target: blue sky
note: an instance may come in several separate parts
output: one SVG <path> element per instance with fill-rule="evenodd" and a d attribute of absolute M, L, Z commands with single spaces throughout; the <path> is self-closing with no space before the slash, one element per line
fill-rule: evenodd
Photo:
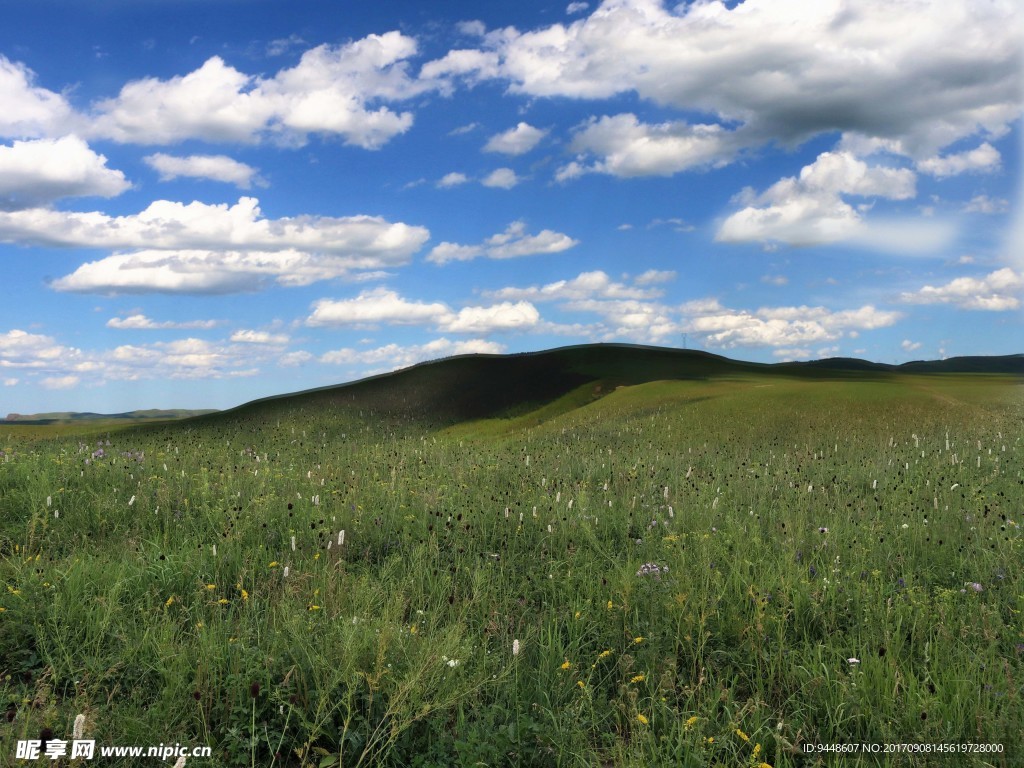
<path fill-rule="evenodd" d="M 474 352 L 520 352 L 601 340 L 690 347 L 761 362 L 851 355 L 882 362 L 1024 352 L 1024 196 L 1021 189 L 1022 13 L 1014 0 L 756 0 L 667 4 L 654 0 L 495 3 L 233 0 L 39 1 L 7 7 L 0 44 L 0 412 L 231 406 L 257 397 L 347 381 L 437 357 Z"/>

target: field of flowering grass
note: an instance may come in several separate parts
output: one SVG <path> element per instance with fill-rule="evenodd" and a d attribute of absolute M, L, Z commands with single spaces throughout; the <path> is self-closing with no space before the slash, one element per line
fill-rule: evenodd
<path fill-rule="evenodd" d="M 1024 757 L 1024 428 L 1024 388 L 1019 377 L 986 375 L 796 376 L 737 370 L 708 378 L 618 385 L 566 380 L 561 391 L 475 418 L 432 419 L 361 395 L 329 406 L 309 397 L 276 400 L 197 421 L 104 432 L 0 431 L 0 710 L 0 764 L 14 764 L 19 739 L 70 739 L 76 716 L 86 737 L 108 745 L 209 745 L 214 756 L 187 760 L 187 766 L 605 766 L 1020 765 Z M 830 743 L 860 754 L 820 751 Z"/>

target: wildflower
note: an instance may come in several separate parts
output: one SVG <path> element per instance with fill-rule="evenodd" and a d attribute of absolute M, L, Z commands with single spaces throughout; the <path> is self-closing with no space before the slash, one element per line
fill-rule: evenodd
<path fill-rule="evenodd" d="M 173 595 L 169 597 L 165 603 L 165 607 L 169 607 L 175 602 L 175 598 Z"/>
<path fill-rule="evenodd" d="M 73 729 L 73 739 L 78 740 L 82 739 L 84 734 L 85 720 L 85 714 L 78 714 L 74 720 Z"/>
<path fill-rule="evenodd" d="M 646 640 L 643 636 L 639 636 L 634 638 L 633 642 L 635 643 L 633 644 L 640 644 L 644 642 Z"/>
<path fill-rule="evenodd" d="M 253 682 L 250 687 L 250 695 L 254 700 L 259 696 L 260 690 L 260 684 L 257 682 Z"/>
<path fill-rule="evenodd" d="M 607 608 L 608 610 L 612 610 L 614 606 L 612 600 L 608 600 L 607 603 Z"/>
<path fill-rule="evenodd" d="M 222 598 L 218 600 L 218 604 L 223 605 L 227 605 L 231 602 L 226 598 Z"/>
<path fill-rule="evenodd" d="M 311 604 L 308 607 L 308 611 L 317 611 L 321 610 L 321 605 Z"/>
<path fill-rule="evenodd" d="M 740 729 L 738 727 L 735 731 L 736 735 L 740 738 L 745 742 L 749 742 L 749 736 Z"/>
<path fill-rule="evenodd" d="M 714 743 L 715 740 L 714 737 L 707 737 L 706 741 L 709 745 Z"/>
<path fill-rule="evenodd" d="M 612 651 L 609 649 L 605 649 L 607 650 L 602 651 L 598 656 L 599 659 L 603 659 L 608 657 L 612 655 Z"/>
<path fill-rule="evenodd" d="M 662 573 L 668 573 L 668 566 L 662 567 L 653 562 L 649 562 L 643 564 L 637 572 L 636 575 L 639 577 L 648 576 L 652 576 L 659 580 Z"/>
<path fill-rule="evenodd" d="M 561 671 L 562 670 L 567 670 L 571 668 L 572 664 L 566 659 L 560 666 Z"/>
<path fill-rule="evenodd" d="M 521 645 L 519 639 L 514 639 L 512 646 L 512 655 L 515 657 L 519 655 L 521 649 Z"/>
<path fill-rule="evenodd" d="M 644 725 L 648 725 L 649 721 L 647 717 L 641 713 L 637 715 L 637 721 Z"/>
<path fill-rule="evenodd" d="M 980 583 L 972 582 L 967 585 L 974 591 L 979 593 L 983 591 L 983 587 Z"/>
<path fill-rule="evenodd" d="M 701 719 L 697 716 L 692 716 L 686 720 L 684 726 L 685 730 L 689 730 Z"/>
<path fill-rule="evenodd" d="M 249 594 L 246 589 L 241 589 L 241 596 L 243 600 L 243 601 L 247 601 L 249 598 Z"/>
<path fill-rule="evenodd" d="M 853 657 L 851 657 L 847 659 L 848 663 L 852 665 L 855 665 L 860 663 L 860 659 Z"/>
<path fill-rule="evenodd" d="M 646 679 L 644 674 L 639 674 L 631 677 L 630 683 L 634 684 L 642 682 Z"/>
<path fill-rule="evenodd" d="M 274 568 L 278 566 L 279 565 L 278 561 L 272 561 L 269 565 L 268 567 L 270 568 Z"/>
<path fill-rule="evenodd" d="M 205 585 L 206 590 L 211 591 L 215 589 L 216 589 L 216 585 L 212 583 L 209 583 Z"/>
<path fill-rule="evenodd" d="M 410 626 L 410 634 L 415 634 L 419 631 L 417 625 L 414 624 Z"/>
<path fill-rule="evenodd" d="M 585 684 L 582 680 L 578 680 L 576 684 L 581 690 L 585 690 L 586 688 Z"/>

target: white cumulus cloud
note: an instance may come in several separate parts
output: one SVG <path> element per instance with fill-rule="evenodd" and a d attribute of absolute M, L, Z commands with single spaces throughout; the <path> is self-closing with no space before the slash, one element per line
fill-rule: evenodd
<path fill-rule="evenodd" d="M 253 184 L 264 185 L 256 169 L 246 164 L 224 155 L 193 155 L 182 157 L 169 155 L 162 153 L 156 153 L 143 158 L 147 165 L 156 170 L 161 181 L 169 181 L 181 177 L 208 179 L 232 184 L 243 189 L 249 189 Z"/>
<path fill-rule="evenodd" d="M 456 332 L 486 334 L 496 331 L 520 330 L 535 327 L 540 321 L 540 313 L 530 302 L 521 301 L 516 303 L 506 302 L 486 307 L 467 307 L 441 321 L 440 329 L 447 332 Z"/>
<path fill-rule="evenodd" d="M 506 167 L 502 167 L 494 170 L 480 181 L 485 186 L 493 188 L 510 189 L 516 186 L 521 180 L 516 174 L 514 170 Z"/>
<path fill-rule="evenodd" d="M 469 180 L 465 174 L 458 172 L 450 172 L 444 176 L 438 181 L 436 186 L 443 189 L 457 186 L 468 182 Z"/>
<path fill-rule="evenodd" d="M 454 355 L 477 354 L 501 354 L 505 349 L 504 345 L 495 342 L 478 339 L 459 341 L 453 341 L 446 338 L 440 338 L 421 345 L 402 346 L 397 344 L 391 344 L 376 348 L 363 350 L 344 348 L 325 353 L 318 359 L 323 363 L 343 365 L 366 365 L 379 366 L 377 370 L 381 371 L 394 370 L 425 361 Z"/>
<path fill-rule="evenodd" d="M 671 280 L 675 277 L 675 273 L 652 270 L 646 272 L 634 279 L 634 286 L 612 280 L 608 274 L 599 270 L 581 273 L 575 278 L 555 281 L 544 285 L 521 288 L 510 287 L 484 292 L 485 296 L 498 299 L 540 301 L 565 301 L 595 299 L 651 299 L 661 295 L 660 290 L 641 287 Z"/>
<path fill-rule="evenodd" d="M 760 346 L 787 348 L 787 355 L 797 347 L 832 341 L 867 330 L 893 326 L 903 316 L 898 312 L 882 310 L 869 304 L 853 310 L 834 311 L 822 306 L 766 307 L 751 311 L 724 307 L 715 299 L 690 302 L 679 307 L 684 319 L 682 324 L 683 330 L 701 337 L 708 346 L 726 348 Z"/>
<path fill-rule="evenodd" d="M 918 159 L 931 157 L 957 140 L 977 134 L 1000 136 L 1020 114 L 1021 13 L 1014 3 L 1003 0 L 923 0 L 914 3 L 862 0 L 854 4 L 831 0 L 750 0 L 730 5 L 715 0 L 679 4 L 653 0 L 607 0 L 585 18 L 526 31 L 507 28 L 484 34 L 478 50 L 460 52 L 461 69 L 445 59 L 423 68 L 475 78 L 499 78 L 509 83 L 509 90 L 531 96 L 603 99 L 628 92 L 661 105 L 714 116 L 719 125 L 738 125 L 752 143 L 797 143 L 818 134 L 837 132 L 887 141 L 892 148 Z"/>
<path fill-rule="evenodd" d="M 868 234 L 860 213 L 843 199 L 843 195 L 872 196 L 900 200 L 912 198 L 915 193 L 915 174 L 908 169 L 870 166 L 847 151 L 823 152 L 813 163 L 802 168 L 798 177 L 786 177 L 759 194 L 747 189 L 740 197 L 746 206 L 727 217 L 718 228 L 716 240 L 723 242 L 773 241 L 794 245 L 813 245 L 847 240 Z"/>
<path fill-rule="evenodd" d="M 274 334 L 264 331 L 260 331 L 248 329 L 240 329 L 231 334 L 230 341 L 232 342 L 248 344 L 283 345 L 288 343 L 289 337 L 285 334 Z"/>
<path fill-rule="evenodd" d="M 211 320 L 185 321 L 155 321 L 143 314 L 138 313 L 122 318 L 112 318 L 105 323 L 107 327 L 118 329 L 141 330 L 179 329 L 212 329 L 218 325 L 217 321 Z"/>
<path fill-rule="evenodd" d="M 633 113 L 591 119 L 577 128 L 570 147 L 578 158 L 556 171 L 556 180 L 564 181 L 586 173 L 603 173 L 621 177 L 633 177 L 654 175 L 667 176 L 693 168 L 720 166 L 728 163 L 742 147 L 742 140 L 735 133 L 715 124 L 692 124 L 682 121 L 653 124 L 642 124 Z M 587 165 L 587 159 L 593 156 L 597 158 Z"/>
<path fill-rule="evenodd" d="M 355 299 L 337 300 L 320 299 L 313 306 L 313 311 L 306 321 L 308 326 L 373 326 L 380 323 L 393 324 L 420 324 L 436 322 L 450 315 L 450 310 L 445 304 L 437 302 L 429 303 L 408 301 L 394 291 L 381 287 L 362 292 Z"/>
<path fill-rule="evenodd" d="M 986 142 L 974 149 L 956 154 L 927 158 L 917 163 L 917 168 L 923 172 L 941 178 L 957 175 L 968 172 L 992 172 L 999 169 L 1002 155 L 990 144 Z"/>
<path fill-rule="evenodd" d="M 524 122 L 520 122 L 513 128 L 490 138 L 484 147 L 484 151 L 501 153 L 515 156 L 524 154 L 535 148 L 548 131 L 536 128 Z"/>
<path fill-rule="evenodd" d="M 131 186 L 121 171 L 107 167 L 107 158 L 94 152 L 85 141 L 75 136 L 68 136 L 56 139 L 39 139 L 13 142 L 10 146 L 0 145 L 0 209 L 19 209 L 46 205 L 58 199 L 75 196 L 95 196 L 109 198 L 119 195 Z"/>
<path fill-rule="evenodd" d="M 1008 267 L 990 273 L 980 278 L 968 277 L 957 278 L 943 285 L 934 286 L 926 285 L 916 291 L 901 293 L 900 301 L 911 304 L 948 304 L 961 309 L 971 310 L 1004 311 L 1020 308 L 1024 288 L 1024 275 Z"/>
<path fill-rule="evenodd" d="M 417 41 L 394 30 L 381 35 L 374 34 L 340 46 L 320 45 L 305 52 L 296 66 L 281 70 L 270 78 L 243 73 L 215 55 L 193 72 L 165 80 L 146 78 L 127 83 L 116 97 L 100 101 L 94 107 L 91 133 L 125 143 L 168 144 L 191 139 L 210 141 L 255 143 L 269 138 L 300 144 L 311 134 L 336 135 L 349 144 L 373 150 L 412 127 L 413 113 L 392 111 L 384 102 L 404 101 L 438 86 L 433 82 L 408 75 L 408 60 L 417 53 Z"/>
<path fill-rule="evenodd" d="M 19 139 L 28 138 L 54 137 L 65 134 L 74 129 L 77 122 L 74 111 L 62 95 L 35 85 L 35 74 L 22 64 L 10 60 L 0 54 L 0 136 Z"/>
<path fill-rule="evenodd" d="M 113 217 L 97 212 L 70 212 L 42 209 L 0 212 L 0 241 L 55 246 L 143 250 L 116 254 L 85 264 L 51 284 L 58 290 L 107 293 L 160 291 L 171 292 L 225 292 L 255 290 L 271 279 L 282 285 L 304 285 L 320 280 L 344 277 L 357 278 L 359 273 L 405 264 L 430 236 L 428 230 L 371 216 L 336 218 L 314 216 L 274 219 L 263 218 L 256 199 L 243 197 L 236 205 L 183 204 L 169 201 L 155 201 L 139 214 Z"/>
<path fill-rule="evenodd" d="M 392 290 L 382 287 L 362 292 L 354 299 L 336 300 L 323 299 L 314 303 L 312 312 L 306 320 L 307 326 L 355 327 L 359 328 L 374 327 L 380 324 L 395 325 L 430 325 L 445 333 L 473 333 L 485 335 L 492 332 L 520 330 L 536 326 L 540 321 L 539 311 L 527 301 L 504 302 L 490 306 L 469 306 L 453 312 L 445 303 L 410 301 Z"/>
<path fill-rule="evenodd" d="M 563 233 L 545 229 L 535 235 L 531 235 L 526 232 L 525 221 L 515 221 L 504 232 L 493 235 L 478 245 L 464 245 L 448 242 L 443 242 L 433 248 L 427 257 L 427 261 L 442 264 L 452 261 L 466 261 L 482 256 L 494 259 L 512 258 L 540 254 L 548 254 L 562 252 L 578 244 L 576 240 Z"/>

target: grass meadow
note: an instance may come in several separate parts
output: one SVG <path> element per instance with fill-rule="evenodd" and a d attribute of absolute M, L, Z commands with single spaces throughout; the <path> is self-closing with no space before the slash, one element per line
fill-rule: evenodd
<path fill-rule="evenodd" d="M 231 766 L 605 766 L 1020 765 L 1024 757 L 1024 534 L 1024 391 L 1018 378 L 976 375 L 805 377 L 745 373 L 691 381 L 656 381 L 618 388 L 584 384 L 543 407 L 522 405 L 497 417 L 437 423 L 359 399 L 331 408 L 312 398 L 281 399 L 216 417 L 136 428 L 0 429 L 0 710 L 0 762 L 11 765 L 19 739 L 70 738 L 75 717 L 83 714 L 85 737 L 110 745 L 210 745 L 213 757 L 188 760 L 188 768 Z M 1001 745 L 999 752 L 841 754 L 806 751 L 809 744 Z"/>

